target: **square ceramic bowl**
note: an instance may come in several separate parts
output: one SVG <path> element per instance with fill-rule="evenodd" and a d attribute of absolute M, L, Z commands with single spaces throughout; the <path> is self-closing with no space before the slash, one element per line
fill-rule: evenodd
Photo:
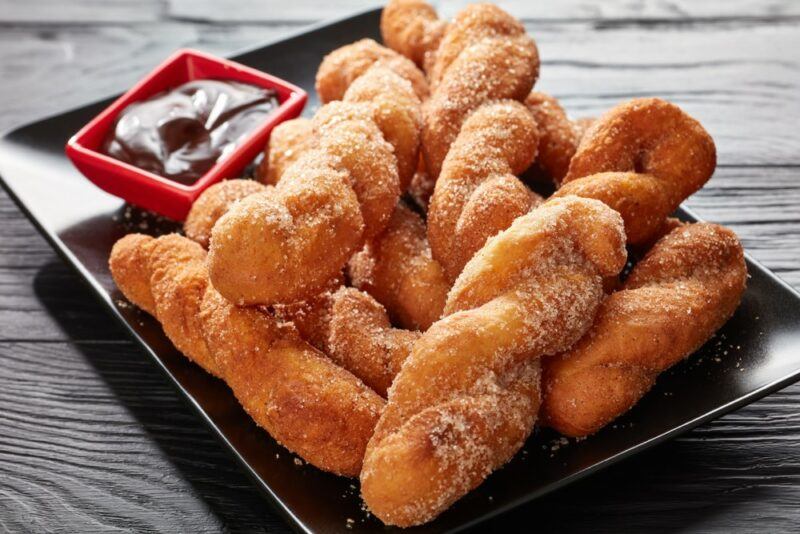
<path fill-rule="evenodd" d="M 238 176 L 264 147 L 273 128 L 279 123 L 298 116 L 302 111 L 307 99 L 307 93 L 300 88 L 281 79 L 238 63 L 193 50 L 183 49 L 176 52 L 84 126 L 66 143 L 66 154 L 76 167 L 96 186 L 135 205 L 161 214 L 178 221 L 183 220 L 195 199 L 209 186 L 221 180 Z M 226 157 L 221 159 L 193 184 L 186 185 L 141 169 L 102 153 L 101 146 L 120 113 L 129 105 L 190 81 L 200 79 L 224 79 L 247 83 L 276 91 L 280 105 L 264 122 L 245 137 Z"/>

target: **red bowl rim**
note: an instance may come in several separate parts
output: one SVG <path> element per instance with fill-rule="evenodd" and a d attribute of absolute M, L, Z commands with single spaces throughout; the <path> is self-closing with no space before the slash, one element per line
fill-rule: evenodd
<path fill-rule="evenodd" d="M 91 120 L 69 139 L 65 148 L 68 154 L 78 155 L 113 166 L 123 168 L 145 179 L 150 180 L 169 188 L 194 197 L 219 179 L 219 175 L 225 172 L 228 166 L 236 163 L 235 153 L 242 150 L 254 141 L 265 129 L 270 129 L 284 120 L 296 106 L 302 106 L 307 99 L 307 93 L 301 88 L 291 83 L 262 71 L 239 63 L 190 48 L 181 48 L 169 56 Z M 289 94 L 269 116 L 269 120 L 245 136 L 230 155 L 214 164 L 208 171 L 192 184 L 184 184 L 139 168 L 87 147 L 83 144 L 84 138 L 98 128 L 104 121 L 109 120 L 111 125 L 122 110 L 130 104 L 141 99 L 140 92 L 145 92 L 156 77 L 179 61 L 190 56 L 217 63 L 227 68 L 240 71 L 267 82 L 263 87 L 278 88 Z"/>

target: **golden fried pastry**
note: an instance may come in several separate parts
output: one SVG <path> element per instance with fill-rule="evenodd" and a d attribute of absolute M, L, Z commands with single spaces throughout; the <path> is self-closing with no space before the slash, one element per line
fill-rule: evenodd
<path fill-rule="evenodd" d="M 351 44 L 338 48 L 325 57 L 319 67 L 316 77 L 316 89 L 322 104 L 343 99 L 345 93 L 352 83 L 374 65 L 380 65 L 392 71 L 399 76 L 407 80 L 412 86 L 417 97 L 422 101 L 428 97 L 428 84 L 424 74 L 420 71 L 412 61 L 400 54 L 379 44 L 371 39 L 362 39 Z"/>
<path fill-rule="evenodd" d="M 198 243 L 204 248 L 208 248 L 212 229 L 217 220 L 236 202 L 249 195 L 267 189 L 264 185 L 256 181 L 245 179 L 232 179 L 220 182 L 209 187 L 195 200 L 184 223 L 184 231 L 187 237 Z"/>
<path fill-rule="evenodd" d="M 384 404 L 383 399 L 352 374 L 335 364 L 323 354 L 304 341 L 291 328 L 283 328 L 273 317 L 254 308 L 237 308 L 209 286 L 202 303 L 201 319 L 206 343 L 218 362 L 225 380 L 247 413 L 282 445 L 316 467 L 339 475 L 356 476 L 360 471 L 364 450 Z"/>
<path fill-rule="evenodd" d="M 379 235 L 386 227 L 400 194 L 398 162 L 406 157 L 395 156 L 399 148 L 390 144 L 375 117 L 384 111 L 391 116 L 419 114 L 419 104 L 408 82 L 384 67 L 374 66 L 350 86 L 343 101 L 333 102 L 320 109 L 314 119 L 319 148 L 306 152 L 286 171 L 274 189 L 248 197 L 234 205 L 217 223 L 213 229 L 209 258 L 209 273 L 215 288 L 227 298 L 240 305 L 288 303 L 306 299 L 319 293 L 325 284 L 339 273 L 353 253 L 362 247 L 366 239 Z M 372 94 L 371 85 L 380 105 L 405 107 L 404 111 L 387 110 L 360 99 L 363 94 Z M 402 123 L 414 128 L 414 120 Z M 355 101 L 349 100 L 352 89 Z"/>
<path fill-rule="evenodd" d="M 369 295 L 354 288 L 342 288 L 333 294 L 328 346 L 328 354 L 332 360 L 355 375 L 380 395 L 386 397 L 386 392 L 409 354 L 413 344 L 421 334 L 416 331 L 405 330 L 392 327 L 385 309 Z"/>
<path fill-rule="evenodd" d="M 279 321 L 292 324 L 303 339 L 321 351 L 327 353 L 328 349 L 329 328 L 331 319 L 331 310 L 333 303 L 333 295 L 344 283 L 344 277 L 341 272 L 337 277 L 331 280 L 322 292 L 306 300 L 285 304 L 276 304 L 269 309 Z"/>
<path fill-rule="evenodd" d="M 376 75 L 373 74 L 356 79 L 348 88 L 344 99 L 349 103 L 367 104 L 372 111 L 372 118 L 386 140 L 393 148 L 399 178 L 401 194 L 406 191 L 419 164 L 420 131 L 422 126 L 422 120 L 419 100 L 411 94 L 403 91 L 386 91 L 386 84 L 392 83 L 390 79 L 382 83 L 375 83 Z"/>
<path fill-rule="evenodd" d="M 198 315 L 207 284 L 206 252 L 198 243 L 176 234 L 171 234 L 154 239 L 140 234 L 130 234 L 117 242 L 113 248 L 109 262 L 114 281 L 127 298 L 153 315 L 161 324 L 166 335 L 179 351 L 213 375 L 220 376 L 219 369 L 203 340 Z"/>
<path fill-rule="evenodd" d="M 128 300 L 151 315 L 155 317 L 156 306 L 150 288 L 150 255 L 155 239 L 148 235 L 133 233 L 125 236 L 117 241 L 112 248 L 109 258 L 109 268 L 114 282 Z"/>
<path fill-rule="evenodd" d="M 567 172 L 570 161 L 574 154 L 583 133 L 576 129 L 575 123 L 569 120 L 565 111 L 554 97 L 542 92 L 532 91 L 525 100 L 525 104 L 532 112 L 538 127 L 539 141 L 535 165 L 541 169 L 555 184 L 559 184 Z"/>
<path fill-rule="evenodd" d="M 367 448 L 361 479 L 363 496 L 370 511 L 388 525 L 409 526 L 427 522 L 480 483 L 493 471 L 508 461 L 522 445 L 533 427 L 539 404 L 539 357 L 565 350 L 589 328 L 603 296 L 602 278 L 619 273 L 625 262 L 623 222 L 618 214 L 598 201 L 568 197 L 546 203 L 518 219 L 510 227 L 488 241 L 463 269 L 448 298 L 444 318 L 433 325 L 415 344 L 389 392 L 389 400 Z"/>
<path fill-rule="evenodd" d="M 659 374 L 695 351 L 713 335 L 735 311 L 745 288 L 747 273 L 741 245 L 733 232 L 719 225 L 699 223 L 678 227 L 660 240 L 634 268 L 621 290 L 613 294 L 604 302 L 592 328 L 577 344 L 565 353 L 546 360 L 544 364 L 544 398 L 542 413 L 545 423 L 567 436 L 585 436 L 595 432 L 631 408 L 653 385 Z"/>
<path fill-rule="evenodd" d="M 582 117 L 577 119 L 571 120 L 571 124 L 573 129 L 574 135 L 577 141 L 578 145 L 585 135 L 594 124 L 598 120 L 593 117 Z M 575 148 L 577 149 L 577 144 Z"/>
<path fill-rule="evenodd" d="M 541 201 L 540 197 L 528 189 L 515 175 L 529 167 L 535 156 L 539 139 L 534 118 L 525 106 L 515 101 L 507 100 L 484 104 L 467 119 L 446 158 L 429 204 L 427 232 L 433 257 L 441 263 L 449 280 L 455 280 L 465 264 L 485 243 L 488 238 L 509 226 L 517 217 L 526 213 Z"/>
<path fill-rule="evenodd" d="M 424 213 L 427 213 L 428 205 L 435 187 L 435 181 L 426 171 L 424 165 L 424 160 L 421 159 L 416 171 L 412 178 L 407 192 L 416 207 Z"/>
<path fill-rule="evenodd" d="M 352 257 L 348 264 L 350 280 L 355 287 L 367 292 L 386 308 L 394 321 L 404 328 L 424 331 L 441 316 L 450 285 L 440 264 L 432 258 L 426 235 L 425 225 L 421 218 L 404 204 L 399 202 L 385 231 L 379 236 L 369 241 L 361 251 Z"/>
<path fill-rule="evenodd" d="M 628 242 L 635 245 L 651 240 L 666 218 L 683 200 L 703 186 L 711 176 L 716 166 L 716 152 L 713 140 L 701 125 L 674 104 L 656 98 L 641 98 L 619 105 L 600 117 L 583 138 L 564 179 L 564 184 L 556 196 L 575 195 L 599 199 L 620 212 L 626 224 Z"/>
<path fill-rule="evenodd" d="M 432 66 L 433 56 L 438 47 L 447 25 L 445 21 L 439 20 L 435 9 L 425 1 L 419 0 L 391 0 L 382 11 L 380 26 L 382 37 L 387 46 L 412 60 L 418 66 L 426 71 Z"/>
<path fill-rule="evenodd" d="M 500 99 L 525 100 L 538 77 L 539 67 L 538 51 L 534 42 L 526 33 L 521 23 L 496 6 L 488 4 L 473 4 L 461 11 L 448 26 L 436 53 L 436 60 L 430 73 L 432 95 L 424 106 L 423 150 L 427 171 L 438 179 L 442 164 L 466 117 L 485 102 Z"/>
<path fill-rule="evenodd" d="M 276 185 L 287 168 L 295 162 L 301 154 L 316 147 L 316 140 L 313 130 L 313 122 L 307 118 L 300 117 L 295 119 L 285 121 L 275 127 L 271 132 L 269 141 L 265 148 L 262 160 L 256 172 L 256 177 L 259 181 L 268 185 Z"/>

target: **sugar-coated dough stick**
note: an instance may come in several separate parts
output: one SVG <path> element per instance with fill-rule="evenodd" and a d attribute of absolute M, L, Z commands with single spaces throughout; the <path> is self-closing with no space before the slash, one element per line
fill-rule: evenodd
<path fill-rule="evenodd" d="M 419 70 L 411 60 L 389 48 L 383 46 L 371 39 L 362 39 L 351 44 L 339 48 L 326 55 L 319 67 L 316 77 L 316 89 L 322 104 L 337 100 L 341 100 L 353 81 L 363 75 L 368 69 L 377 64 L 389 69 L 410 82 L 417 96 L 421 100 L 427 99 L 429 93 L 427 81 L 424 74 Z"/>
<path fill-rule="evenodd" d="M 511 99 L 482 105 L 465 121 L 445 160 L 428 207 L 428 235 L 433 257 L 441 263 L 449 280 L 455 280 L 465 264 L 485 243 L 488 238 L 509 226 L 517 217 L 526 213 L 543 199 L 528 189 L 515 175 L 524 171 L 534 159 L 539 141 L 537 126 L 532 115 L 524 105 Z"/>
<path fill-rule="evenodd" d="M 460 11 L 447 28 L 436 53 L 436 59 L 430 72 L 431 96 L 424 104 L 423 152 L 428 173 L 438 178 L 442 164 L 465 119 L 482 104 L 496 99 L 508 99 L 523 101 L 529 94 L 538 76 L 539 58 L 535 42 L 526 33 L 521 23 L 499 8 L 490 4 L 473 4 Z"/>
<path fill-rule="evenodd" d="M 210 286 L 202 303 L 201 316 L 204 339 L 217 359 L 224 378 L 247 413 L 263 428 L 285 447 L 320 469 L 344 476 L 356 476 L 360 471 L 364 450 L 384 404 L 383 399 L 361 381 L 300 338 L 293 329 L 280 325 L 273 317 L 254 308 L 235 307 Z"/>
<path fill-rule="evenodd" d="M 248 197 L 238 203 L 219 219 L 213 230 L 209 256 L 209 272 L 212 283 L 225 297 L 240 305 L 288 303 L 309 298 L 319 293 L 325 284 L 340 272 L 349 258 L 370 238 L 380 234 L 388 222 L 400 195 L 399 161 L 416 161 L 418 145 L 412 141 L 419 132 L 419 102 L 408 82 L 387 68 L 376 64 L 352 83 L 342 101 L 332 102 L 319 110 L 314 119 L 319 148 L 306 152 L 288 168 L 274 189 Z M 382 131 L 379 115 L 409 116 L 403 123 L 411 130 L 401 135 Z M 375 100 L 362 100 L 368 94 L 376 95 Z M 402 146 L 410 153 L 403 155 L 397 151 Z M 390 144 L 389 137 L 398 141 L 397 147 Z M 401 137 L 413 142 L 398 142 Z"/>
<path fill-rule="evenodd" d="M 713 335 L 735 311 L 745 288 L 747 274 L 742 248 L 735 234 L 728 229 L 715 224 L 697 223 L 677 227 L 655 244 L 648 254 L 636 265 L 621 289 L 610 296 L 603 304 L 592 328 L 574 347 L 562 354 L 545 360 L 544 369 L 542 414 L 545 424 L 568 436 L 585 436 L 595 432 L 627 411 L 651 388 L 659 374 L 695 351 Z"/>
<path fill-rule="evenodd" d="M 603 297 L 602 278 L 620 272 L 625 262 L 623 222 L 617 213 L 598 201 L 567 197 L 546 203 L 518 219 L 509 228 L 492 238 L 468 263 L 449 294 L 444 317 L 420 337 L 388 392 L 388 402 L 366 452 L 361 478 L 363 498 L 371 511 L 387 524 L 405 526 L 427 522 L 480 483 L 493 471 L 510 459 L 531 432 L 539 405 L 539 357 L 565 350 L 589 328 Z"/>
<path fill-rule="evenodd" d="M 425 222 L 401 201 L 397 206 L 385 231 L 367 243 L 363 250 L 352 257 L 348 264 L 348 271 L 352 285 L 371 295 L 386 308 L 393 320 L 400 326 L 407 329 L 424 331 L 441 316 L 450 286 L 441 265 L 432 256 L 426 233 Z"/>
<path fill-rule="evenodd" d="M 184 223 L 184 231 L 186 236 L 200 244 L 204 248 L 208 248 L 212 229 L 218 219 L 236 202 L 252 194 L 263 191 L 267 188 L 262 184 L 253 180 L 243 179 L 232 179 L 222 181 L 207 188 L 194 202 Z"/>
<path fill-rule="evenodd" d="M 416 331 L 393 328 L 385 309 L 371 296 L 354 288 L 342 288 L 333 294 L 330 318 L 328 353 L 332 360 L 351 372 L 379 394 L 384 396 L 411 350 L 413 344 L 421 334 Z"/>
<path fill-rule="evenodd" d="M 620 212 L 625 222 L 628 242 L 635 245 L 650 241 L 659 230 L 667 216 L 675 210 L 681 202 L 705 184 L 713 173 L 716 165 L 716 150 L 713 140 L 700 123 L 673 104 L 656 98 L 639 98 L 616 106 L 595 121 L 583 137 L 576 153 L 570 163 L 570 167 L 556 196 L 573 195 L 599 199 Z"/>
<path fill-rule="evenodd" d="M 435 10 L 431 5 L 422 0 L 391 0 L 383 9 L 380 25 L 382 38 L 389 47 L 412 60 L 415 64 L 426 71 L 431 68 L 436 50 L 447 27 L 446 22 L 439 19 Z"/>

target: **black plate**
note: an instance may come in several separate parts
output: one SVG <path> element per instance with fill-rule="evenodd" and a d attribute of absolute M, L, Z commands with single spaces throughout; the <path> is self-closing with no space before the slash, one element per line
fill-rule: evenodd
<path fill-rule="evenodd" d="M 125 304 L 110 277 L 106 262 L 113 242 L 130 231 L 159 231 L 171 225 L 123 207 L 121 201 L 98 190 L 74 169 L 62 152 L 67 139 L 106 105 L 107 101 L 83 107 L 16 129 L 0 139 L 0 172 L 6 189 L 51 244 L 81 274 L 104 303 L 154 359 L 292 525 L 302 531 L 325 532 L 340 531 L 349 525 L 355 531 L 387 531 L 362 510 L 356 481 L 339 478 L 295 462 L 295 458 L 249 420 L 224 384 L 208 375 L 177 353 L 152 318 Z M 451 531 L 460 529 L 520 505 L 755 400 L 800 378 L 800 295 L 759 264 L 748 257 L 749 284 L 741 306 L 721 332 L 692 357 L 660 378 L 656 387 L 630 413 L 588 440 L 562 445 L 554 434 L 541 432 L 532 437 L 513 461 L 432 523 L 417 531 Z M 288 79 L 309 91 L 307 114 L 317 107 L 313 84 L 316 69 L 324 53 L 362 37 L 378 38 L 378 11 L 369 11 L 236 56 L 232 59 Z"/>

